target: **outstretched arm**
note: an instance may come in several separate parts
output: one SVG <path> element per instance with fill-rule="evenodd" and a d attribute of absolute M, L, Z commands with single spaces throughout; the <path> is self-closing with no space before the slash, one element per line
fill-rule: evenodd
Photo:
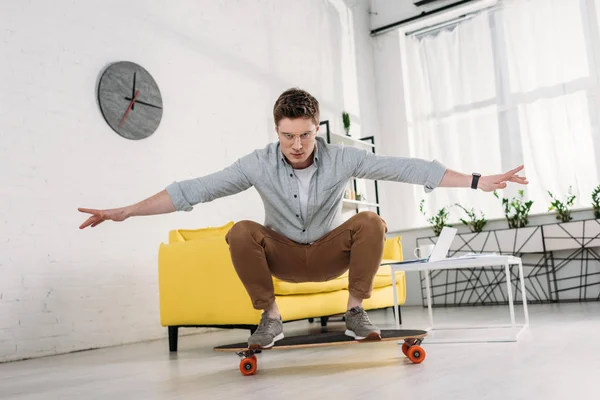
<path fill-rule="evenodd" d="M 366 150 L 348 147 L 344 149 L 344 161 L 354 177 L 361 178 L 395 181 L 423 185 L 426 192 L 430 192 L 437 187 L 470 187 L 473 178 L 471 174 L 464 174 L 448 168 L 436 161 L 429 161 L 417 158 L 399 157 L 376 155 Z M 507 181 L 519 184 L 528 184 L 527 179 L 516 174 L 523 169 L 522 165 L 503 174 L 481 176 L 478 182 L 478 189 L 488 192 L 507 187 Z"/>
<path fill-rule="evenodd" d="M 523 165 L 522 165 L 514 169 L 505 173 L 501 174 L 481 176 L 478 182 L 477 188 L 487 192 L 491 192 L 498 189 L 506 188 L 507 182 L 511 182 L 519 184 L 528 184 L 526 177 L 522 177 L 516 174 L 523 169 Z M 450 169 L 447 170 L 443 177 L 439 186 L 442 187 L 471 187 L 472 175 L 460 173 Z"/>
<path fill-rule="evenodd" d="M 110 220 L 119 222 L 133 216 L 142 216 L 162 214 L 168 213 L 176 211 L 175 207 L 169 195 L 166 190 L 162 191 L 146 199 L 134 204 L 124 207 L 119 208 L 102 210 L 83 208 L 77 208 L 80 212 L 92 214 L 79 228 L 83 229 L 89 226 L 94 227 L 107 220 Z"/>
<path fill-rule="evenodd" d="M 220 171 L 198 178 L 175 182 L 167 186 L 167 188 L 156 194 L 135 204 L 119 208 L 102 210 L 83 208 L 77 208 L 81 212 L 92 214 L 79 228 L 83 229 L 89 226 L 94 227 L 107 220 L 120 222 L 134 216 L 144 216 L 170 213 L 176 211 L 190 211 L 195 204 L 209 202 L 215 199 L 241 192 L 251 187 L 252 183 L 243 170 L 242 161 L 238 160 L 230 166 Z M 247 160 L 253 156 L 249 155 Z"/>

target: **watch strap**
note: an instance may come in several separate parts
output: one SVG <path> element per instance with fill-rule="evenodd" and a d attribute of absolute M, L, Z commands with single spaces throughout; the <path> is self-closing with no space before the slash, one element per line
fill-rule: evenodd
<path fill-rule="evenodd" d="M 478 185 L 479 178 L 481 177 L 481 174 L 475 173 L 473 173 L 472 176 L 471 188 L 473 189 L 477 189 Z"/>

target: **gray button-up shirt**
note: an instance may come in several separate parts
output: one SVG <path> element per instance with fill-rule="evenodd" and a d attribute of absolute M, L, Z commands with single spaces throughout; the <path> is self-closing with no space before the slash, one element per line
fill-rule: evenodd
<path fill-rule="evenodd" d="M 171 183 L 166 189 L 172 200 L 177 211 L 190 211 L 195 204 L 209 202 L 221 197 L 232 195 L 248 189 L 253 186 L 261 196 L 265 209 L 265 218 L 264 225 L 299 243 L 311 243 L 326 235 L 340 219 L 342 211 L 342 200 L 346 185 L 352 177 L 359 178 L 411 183 L 424 186 L 425 192 L 430 192 L 440 184 L 446 169 L 439 161 L 428 161 L 420 159 L 377 155 L 368 150 L 354 147 L 327 143 L 323 138 L 316 136 L 316 142 L 314 160 L 317 169 L 310 183 L 308 199 L 308 213 L 305 219 L 301 218 L 298 181 L 280 149 L 279 142 L 270 143 L 264 148 L 256 150 L 238 160 L 223 170 L 202 177 Z"/>

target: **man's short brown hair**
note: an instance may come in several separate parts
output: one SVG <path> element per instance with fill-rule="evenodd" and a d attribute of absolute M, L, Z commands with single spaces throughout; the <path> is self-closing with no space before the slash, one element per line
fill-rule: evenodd
<path fill-rule="evenodd" d="M 310 118 L 318 127 L 319 123 L 319 103 L 312 95 L 305 91 L 297 88 L 291 88 L 281 94 L 275 103 L 273 111 L 275 125 L 277 126 L 282 119 L 287 118 L 291 119 L 302 118 Z"/>

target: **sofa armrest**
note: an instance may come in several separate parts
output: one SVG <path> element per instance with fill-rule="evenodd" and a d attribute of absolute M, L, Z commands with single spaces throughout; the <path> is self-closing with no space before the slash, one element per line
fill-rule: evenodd
<path fill-rule="evenodd" d="M 251 301 L 232 264 L 228 245 L 222 236 L 160 245 L 159 252 L 158 269 L 161 325 L 166 326 L 205 325 L 256 324 L 260 321 L 260 311 L 253 308 Z"/>

